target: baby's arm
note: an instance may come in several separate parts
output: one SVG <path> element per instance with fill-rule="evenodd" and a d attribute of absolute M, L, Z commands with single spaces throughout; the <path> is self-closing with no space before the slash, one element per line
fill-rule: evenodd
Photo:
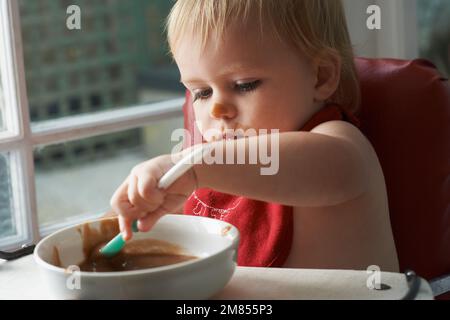
<path fill-rule="evenodd" d="M 139 230 L 148 231 L 161 216 L 181 209 L 186 200 L 195 189 L 205 187 L 226 193 L 240 195 L 259 200 L 294 206 L 331 206 L 357 197 L 364 192 L 367 180 L 368 167 L 364 160 L 364 152 L 350 139 L 336 135 L 308 132 L 290 132 L 279 134 L 279 154 L 278 173 L 271 175 L 261 175 L 260 168 L 266 167 L 262 164 L 237 164 L 233 165 L 207 164 L 206 160 L 194 166 L 167 189 L 161 191 L 157 186 L 157 182 L 173 165 L 173 158 L 181 159 L 184 152 L 189 152 L 190 148 L 174 155 L 164 155 L 144 162 L 134 167 L 129 175 L 116 191 L 111 200 L 111 207 L 119 216 L 119 224 L 126 240 L 131 238 L 131 222 L 137 218 Z M 224 153 L 231 146 L 237 147 L 235 154 L 248 154 L 248 148 L 258 141 L 271 139 L 256 136 L 243 139 L 215 142 L 211 145 Z"/>
<path fill-rule="evenodd" d="M 253 199 L 284 204 L 294 206 L 328 206 L 337 204 L 357 197 L 365 191 L 367 171 L 363 156 L 357 146 L 344 138 L 309 132 L 288 132 L 279 134 L 279 172 L 274 175 L 261 175 L 260 170 L 264 165 L 243 164 L 239 165 L 202 164 L 196 165 L 194 169 L 200 188 L 205 187 L 214 189 L 221 192 L 245 196 Z M 235 145 L 238 149 L 236 153 L 245 151 L 247 156 L 249 145 L 262 137 L 248 137 L 248 142 L 244 145 L 234 140 L 229 140 L 225 142 L 213 142 L 218 147 L 223 144 L 223 154 L 225 154 L 226 145 Z"/>

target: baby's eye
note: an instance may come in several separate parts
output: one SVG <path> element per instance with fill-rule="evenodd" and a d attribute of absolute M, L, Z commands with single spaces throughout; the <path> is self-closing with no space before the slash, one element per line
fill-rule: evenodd
<path fill-rule="evenodd" d="M 194 92 L 194 103 L 197 99 L 198 100 L 206 99 L 210 97 L 212 93 L 212 89 L 207 89 L 203 90 L 199 90 Z"/>
<path fill-rule="evenodd" d="M 235 87 L 238 91 L 243 92 L 247 92 L 251 91 L 255 89 L 259 86 L 261 82 L 260 80 L 258 80 L 254 81 L 245 83 L 239 83 L 235 85 Z"/>

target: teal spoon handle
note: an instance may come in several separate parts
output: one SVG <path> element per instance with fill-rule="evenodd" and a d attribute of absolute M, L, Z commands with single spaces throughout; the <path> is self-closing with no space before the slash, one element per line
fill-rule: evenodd
<path fill-rule="evenodd" d="M 121 233 L 120 233 L 107 243 L 104 247 L 100 249 L 100 253 L 103 255 L 107 257 L 111 257 L 115 255 L 121 251 L 124 246 L 126 242 L 123 238 Z M 133 220 L 132 228 L 133 232 L 138 232 L 137 224 L 137 220 L 135 220 L 134 222 Z"/>

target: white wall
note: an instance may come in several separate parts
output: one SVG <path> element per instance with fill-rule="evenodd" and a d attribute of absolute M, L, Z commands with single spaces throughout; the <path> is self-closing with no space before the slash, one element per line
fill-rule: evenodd
<path fill-rule="evenodd" d="M 391 58 L 410 59 L 418 57 L 418 52 L 416 8 L 416 0 L 343 0 L 345 8 L 349 30 L 356 53 L 359 56 L 379 58 L 387 57 Z M 366 21 L 368 17 L 366 10 L 371 5 L 379 5 L 381 10 L 381 30 L 369 30 L 366 25 Z"/>

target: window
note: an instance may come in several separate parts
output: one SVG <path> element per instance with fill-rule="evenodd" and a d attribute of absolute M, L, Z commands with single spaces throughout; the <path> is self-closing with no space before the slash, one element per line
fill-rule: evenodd
<path fill-rule="evenodd" d="M 420 57 L 426 58 L 434 63 L 446 78 L 450 77 L 450 5 L 448 0 L 417 0 L 418 15 L 419 45 L 419 49 Z"/>
<path fill-rule="evenodd" d="M 417 40 L 417 29 L 416 8 L 415 1 L 411 0 L 343 0 L 345 7 L 349 29 L 353 44 L 357 55 L 372 58 L 387 58 L 410 59 L 417 58 L 418 53 Z M 369 16 L 367 9 L 372 5 L 377 5 L 380 9 L 380 29 L 368 30 L 366 23 Z"/>
<path fill-rule="evenodd" d="M 85 220 L 94 213 L 101 214 L 109 210 L 109 201 L 113 193 L 126 177 L 134 165 L 164 153 L 169 153 L 177 142 L 170 141 L 172 131 L 181 126 L 182 120 L 179 116 L 159 121 L 155 124 L 150 124 L 139 130 L 132 129 L 43 147 L 34 148 L 36 197 L 41 231 L 46 234 L 71 222 Z"/>
<path fill-rule="evenodd" d="M 59 228 L 101 215 L 109 208 L 109 200 L 114 190 L 137 163 L 163 153 L 169 153 L 176 142 L 170 142 L 170 133 L 183 125 L 181 108 L 184 101 L 184 90 L 179 81 L 178 71 L 168 54 L 162 25 L 172 5 L 171 1 L 119 1 L 54 0 L 18 1 L 0 0 L 0 147 L 0 249 L 14 249 L 22 244 L 36 242 L 43 236 Z M 69 30 L 66 25 L 68 5 L 78 5 L 81 10 L 81 30 Z"/>
<path fill-rule="evenodd" d="M 2 232 L 2 237 L 6 238 L 12 236 L 16 234 L 16 230 L 14 221 L 12 199 L 11 183 L 10 166 L 9 153 L 4 153 L 0 155 L 0 229 Z"/>
<path fill-rule="evenodd" d="M 170 131 L 183 125 L 181 108 L 185 91 L 179 82 L 179 72 L 168 54 L 163 27 L 163 22 L 174 2 L 165 0 L 107 0 L 103 1 L 73 0 L 0 0 L 0 249 L 11 249 L 26 243 L 35 242 L 44 235 L 60 227 L 101 215 L 108 207 L 109 199 L 116 187 L 134 165 L 143 160 L 171 150 Z M 358 55 L 369 57 L 387 57 L 409 59 L 419 57 L 431 59 L 445 75 L 449 76 L 449 35 L 450 7 L 447 0 L 344 0 L 351 37 Z M 370 30 L 366 29 L 367 7 L 372 4 L 380 5 L 382 17 L 382 30 Z M 78 5 L 81 11 L 81 30 L 68 30 L 66 23 L 68 5 Z"/>
<path fill-rule="evenodd" d="M 348 23 L 353 45 L 358 56 L 377 58 L 394 58 L 405 59 L 424 58 L 433 62 L 444 76 L 449 77 L 450 73 L 450 7 L 449 0 L 342 0 L 345 6 Z M 366 21 L 368 15 L 366 11 L 369 5 L 379 5 L 381 12 L 381 30 L 367 30 Z"/>
<path fill-rule="evenodd" d="M 5 130 L 4 119 L 4 115 L 5 105 L 3 97 L 3 91 L 1 77 L 1 69 L 0 72 L 0 132 L 4 131 Z M 1 47 L 0 49 L 1 51 Z"/>
<path fill-rule="evenodd" d="M 169 1 L 123 1 L 119 0 L 99 1 L 62 1 L 40 0 L 34 1 L 20 0 L 20 13 L 30 117 L 33 122 L 133 105 L 138 103 L 159 101 L 177 96 L 181 87 L 175 80 L 178 72 L 167 53 L 162 26 L 171 4 Z M 80 7 L 81 30 L 69 30 L 66 25 L 66 7 L 76 4 Z"/>

